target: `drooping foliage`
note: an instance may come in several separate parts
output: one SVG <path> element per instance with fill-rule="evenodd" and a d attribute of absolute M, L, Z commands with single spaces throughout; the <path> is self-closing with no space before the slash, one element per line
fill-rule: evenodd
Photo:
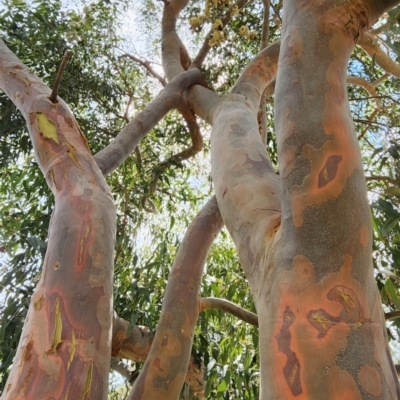
<path fill-rule="evenodd" d="M 162 3 L 150 0 L 130 4 L 124 0 L 101 1 L 77 5 L 64 4 L 59 0 L 26 2 L 22 0 L 4 1 L 0 11 L 0 35 L 10 49 L 35 73 L 51 87 L 64 52 L 70 48 L 72 57 L 63 75 L 59 94 L 71 108 L 88 140 L 93 154 L 105 146 L 129 120 L 157 94 L 162 86 L 141 65 L 122 55 L 129 51 L 139 58 L 143 55 L 157 62 L 160 58 L 159 37 L 154 37 L 154 22 L 161 19 Z M 132 325 L 139 324 L 156 329 L 169 270 L 186 227 L 212 191 L 208 158 L 209 127 L 203 124 L 204 152 L 188 161 L 172 163 L 160 173 L 160 163 L 189 145 L 190 139 L 183 119 L 176 111 L 168 115 L 147 137 L 131 157 L 107 179 L 117 205 L 118 219 L 115 264 L 114 309 Z M 52 197 L 34 159 L 24 120 L 4 94 L 0 94 L 0 253 L 0 361 L 1 391 L 12 362 L 31 294 L 39 277 L 46 245 L 47 230 L 53 206 Z M 374 227 L 374 262 L 377 282 L 386 312 L 400 310 L 400 189 L 400 136 L 400 83 L 398 70 L 386 77 L 386 70 L 358 46 L 349 65 L 348 74 L 362 80 L 350 79 L 348 89 L 351 108 L 363 155 Z M 258 395 L 258 330 L 220 311 L 208 310 L 201 314 L 197 325 L 193 351 L 194 359 L 206 367 L 206 397 L 218 399 L 233 398 L 256 399 Z M 212 48 L 204 66 L 208 83 L 219 93 L 227 93 L 248 62 L 258 52 L 260 36 L 248 32 L 261 32 L 262 1 L 249 1 L 238 15 L 234 15 L 224 35 L 226 39 Z M 201 290 L 203 297 L 221 297 L 254 311 L 252 300 L 231 241 L 224 230 L 213 247 L 208 260 Z M 226 7 L 211 6 L 209 16 L 191 30 L 189 20 L 204 13 L 204 1 L 193 1 L 184 12 L 178 27 L 194 55 L 214 23 L 226 13 Z M 376 26 L 380 44 L 394 61 L 400 62 L 400 7 L 383 17 Z M 282 18 L 282 2 L 271 1 L 269 35 L 271 42 L 279 38 Z M 128 46 L 127 41 L 135 42 L 121 26 L 127 15 L 136 15 L 135 23 L 142 25 L 142 46 Z M 266 105 L 268 112 L 267 146 L 272 160 L 276 163 L 276 147 L 273 125 L 273 98 L 269 98 Z M 394 318 L 388 326 L 395 349 L 400 335 L 400 320 Z M 129 364 L 135 373 L 141 364 Z M 147 213 L 149 206 L 158 213 Z"/>

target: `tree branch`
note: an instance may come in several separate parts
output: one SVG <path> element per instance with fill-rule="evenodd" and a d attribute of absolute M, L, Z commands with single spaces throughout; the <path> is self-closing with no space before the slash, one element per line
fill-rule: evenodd
<path fill-rule="evenodd" d="M 51 94 L 49 98 L 52 103 L 57 103 L 57 99 L 59 87 L 61 81 L 62 75 L 69 60 L 71 55 L 71 51 L 70 50 L 66 50 L 58 70 Z"/>
<path fill-rule="evenodd" d="M 400 311 L 391 311 L 393 312 L 389 312 L 385 313 L 385 319 L 386 321 L 389 320 L 395 319 L 400 317 Z"/>
<path fill-rule="evenodd" d="M 373 57 L 377 65 L 378 65 L 385 71 L 398 78 L 400 78 L 400 64 L 396 63 L 392 58 L 385 53 L 381 47 L 378 42 L 378 38 L 370 33 L 366 32 L 357 43 L 370 57 Z"/>
<path fill-rule="evenodd" d="M 374 85 L 366 80 L 360 77 L 354 76 L 347 76 L 346 80 L 347 84 L 355 85 L 363 87 L 375 100 L 377 109 L 379 110 L 383 107 L 380 100 L 380 96 L 378 94 Z"/>
<path fill-rule="evenodd" d="M 203 146 L 203 140 L 198 123 L 197 124 L 196 118 L 185 102 L 181 102 L 182 109 L 179 110 L 186 122 L 190 135 L 192 144 L 186 149 L 172 156 L 158 165 L 155 169 L 154 176 L 149 185 L 149 191 L 142 199 L 142 205 L 145 210 L 149 212 L 156 212 L 156 206 L 148 199 L 156 191 L 158 180 L 166 169 L 175 163 L 181 162 L 194 156 L 202 150 Z M 147 207 L 147 202 L 150 202 L 150 207 Z"/>
<path fill-rule="evenodd" d="M 257 315 L 251 312 L 246 310 L 235 304 L 229 301 L 224 299 L 214 298 L 201 298 L 200 307 L 201 311 L 208 309 L 216 309 L 224 311 L 229 313 L 240 319 L 245 322 L 257 327 L 258 327 L 258 319 Z"/>
<path fill-rule="evenodd" d="M 165 87 L 167 83 L 164 77 L 163 77 L 156 72 L 151 66 L 149 61 L 144 61 L 139 58 L 127 53 L 120 55 L 120 58 L 129 58 L 142 66 L 147 70 L 149 74 L 155 78 Z"/>
<path fill-rule="evenodd" d="M 211 245 L 222 226 L 222 222 L 215 196 L 214 196 L 199 213 L 189 227 L 181 243 L 168 280 L 158 327 L 154 337 L 150 352 L 129 396 L 131 400 L 136 400 L 148 398 L 170 400 L 178 398 L 183 385 L 189 361 L 195 325 L 199 310 L 199 294 L 201 279 L 206 258 Z M 172 365 L 170 361 L 172 356 L 174 360 Z"/>
<path fill-rule="evenodd" d="M 206 36 L 206 37 L 198 53 L 192 63 L 191 68 L 201 68 L 201 67 L 211 48 L 209 41 L 211 40 L 214 30 L 212 27 Z M 232 17 L 232 10 L 236 7 L 241 10 L 248 0 L 239 0 L 236 4 L 229 8 L 225 16 L 221 18 L 222 25 L 222 29 L 231 21 Z"/>
<path fill-rule="evenodd" d="M 278 66 L 278 60 L 280 49 L 280 42 L 278 41 L 269 46 L 258 54 L 247 66 L 230 92 L 233 94 L 239 94 L 246 98 L 247 102 L 249 102 L 254 110 L 258 112 L 261 96 L 265 89 L 273 80 L 275 78 Z"/>
<path fill-rule="evenodd" d="M 170 109 L 175 108 L 180 105 L 182 93 L 190 86 L 194 84 L 203 82 L 203 77 L 200 71 L 196 69 L 192 69 L 179 75 L 166 86 L 159 96 L 149 103 L 147 107 L 133 118 L 130 123 L 126 125 L 112 142 L 105 148 L 96 154 L 94 157 L 104 175 L 108 175 L 126 160 L 140 141 L 149 130 L 153 128 Z"/>
<path fill-rule="evenodd" d="M 267 138 L 267 122 L 266 107 L 267 93 L 265 89 L 262 95 L 259 107 L 259 111 L 257 117 L 260 135 L 263 143 L 266 144 Z M 270 0 L 263 0 L 264 9 L 263 20 L 262 34 L 260 46 L 260 51 L 261 51 L 268 46 L 269 27 L 270 7 Z"/>
<path fill-rule="evenodd" d="M 399 180 L 398 179 L 394 179 L 387 176 L 366 176 L 366 181 L 385 181 L 394 184 L 399 184 Z"/>

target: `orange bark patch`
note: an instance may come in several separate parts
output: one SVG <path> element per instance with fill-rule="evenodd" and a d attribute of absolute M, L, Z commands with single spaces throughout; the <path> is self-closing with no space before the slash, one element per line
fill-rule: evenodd
<path fill-rule="evenodd" d="M 283 43 L 282 42 L 281 52 L 283 52 L 283 56 L 281 58 L 281 63 L 293 64 L 299 61 L 303 53 L 304 48 L 303 41 L 297 26 L 295 26 L 286 36 Z"/>
<path fill-rule="evenodd" d="M 325 398 L 335 400 L 361 400 L 362 398 L 356 383 L 352 376 L 346 371 L 341 370 L 335 366 L 331 368 L 327 376 L 329 379 L 327 383 L 327 392 Z"/>
<path fill-rule="evenodd" d="M 164 372 L 164 368 L 161 367 L 161 362 L 159 358 L 156 358 L 153 363 L 153 364 L 159 371 Z"/>
<path fill-rule="evenodd" d="M 318 188 L 321 188 L 325 186 L 336 177 L 337 170 L 339 164 L 342 159 L 342 156 L 334 155 L 330 155 L 332 156 L 329 156 L 322 170 L 319 175 L 318 184 Z"/>
<path fill-rule="evenodd" d="M 370 366 L 362 366 L 358 374 L 359 382 L 364 390 L 369 394 L 376 397 L 382 394 L 382 385 L 380 376 L 377 370 Z"/>
<path fill-rule="evenodd" d="M 359 241 L 363 247 L 365 247 L 368 245 L 370 238 L 370 234 L 369 229 L 367 226 L 363 226 L 360 230 L 360 231 Z"/>
<path fill-rule="evenodd" d="M 279 393 L 284 393 L 283 388 L 287 389 L 287 395 L 281 398 L 292 398 L 293 394 L 288 390 L 290 374 L 296 364 L 292 361 L 290 373 L 283 373 L 284 367 L 288 364 L 290 351 L 294 354 L 301 368 L 299 372 L 299 380 L 303 392 L 296 399 L 320 398 L 321 392 L 320 381 L 314 378 L 321 374 L 325 377 L 326 399 L 361 399 L 356 382 L 350 373 L 335 366 L 337 354 L 348 346 L 348 334 L 358 328 L 360 321 L 370 321 L 369 326 L 374 325 L 367 307 L 364 292 L 359 282 L 351 276 L 352 257 L 346 254 L 340 271 L 327 275 L 322 281 L 316 281 L 313 264 L 303 255 L 297 255 L 293 261 L 293 269 L 282 271 L 274 282 L 267 299 L 278 299 L 272 303 L 275 310 L 269 321 L 277 321 L 272 324 L 260 322 L 260 330 L 269 331 L 274 339 L 269 346 L 267 360 L 274 365 L 267 369 L 270 376 L 269 385 Z M 281 338 L 277 346 L 276 339 L 283 335 L 285 324 L 285 312 L 288 308 L 292 311 L 294 318 L 287 330 L 286 341 L 290 332 L 290 345 L 285 348 Z M 344 392 L 349 395 L 340 397 Z M 262 310 L 262 304 L 257 306 Z"/>
<path fill-rule="evenodd" d="M 327 297 L 330 300 L 342 303 L 343 309 L 339 316 L 337 317 L 332 316 L 323 309 L 315 310 L 310 311 L 307 318 L 312 326 L 318 330 L 318 338 L 323 338 L 332 327 L 338 324 L 342 321 L 349 325 L 351 328 L 355 328 L 361 325 L 366 320 L 363 316 L 363 309 L 355 292 L 350 288 L 340 285 L 336 285 L 328 292 Z"/>

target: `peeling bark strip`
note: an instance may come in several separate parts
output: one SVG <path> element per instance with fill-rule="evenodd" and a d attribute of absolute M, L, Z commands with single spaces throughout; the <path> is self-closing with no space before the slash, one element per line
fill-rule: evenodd
<path fill-rule="evenodd" d="M 111 347 L 112 291 L 113 257 L 115 233 L 115 206 L 108 187 L 88 148 L 87 143 L 68 107 L 61 99 L 53 105 L 49 98 L 51 91 L 35 75 L 31 74 L 7 48 L 0 40 L 0 86 L 20 110 L 26 120 L 38 163 L 55 197 L 55 208 L 50 225 L 48 246 L 41 277 L 32 299 L 14 362 L 2 399 L 6 400 L 17 399 L 107 399 Z"/>
<path fill-rule="evenodd" d="M 206 257 L 213 242 L 223 225 L 216 198 L 212 197 L 190 225 L 182 241 L 172 268 L 163 302 L 161 315 L 156 333 L 151 348 L 150 352 L 129 396 L 130 400 L 152 400 L 156 399 L 173 400 L 178 399 L 187 373 L 195 326 L 200 308 L 199 295 L 201 279 Z"/>
<path fill-rule="evenodd" d="M 290 327 L 296 318 L 292 311 L 290 307 L 286 307 L 283 317 L 283 323 L 281 329 L 279 333 L 276 337 L 277 342 L 279 351 L 285 354 L 287 358 L 287 362 L 283 368 L 283 373 L 291 392 L 295 397 L 303 393 L 300 378 L 300 364 L 298 359 L 296 353 L 292 351 L 290 347 L 291 343 L 291 338 Z"/>

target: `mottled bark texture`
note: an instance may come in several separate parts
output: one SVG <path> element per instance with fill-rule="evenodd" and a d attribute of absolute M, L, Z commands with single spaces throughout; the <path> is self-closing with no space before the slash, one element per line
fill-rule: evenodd
<path fill-rule="evenodd" d="M 266 152 L 259 133 L 257 117 L 261 96 L 266 87 L 275 77 L 279 52 L 279 43 L 274 43 L 258 55 L 244 71 L 230 95 L 226 96 L 213 113 L 213 126 L 211 138 L 211 164 L 216 193 L 222 216 L 238 250 L 240 259 L 253 293 L 257 297 L 258 287 L 261 283 L 260 269 L 259 267 L 261 254 L 265 252 L 265 238 L 273 235 L 280 222 L 279 179 Z M 263 262 L 266 261 L 263 254 Z"/>
<path fill-rule="evenodd" d="M 259 318 L 260 332 L 262 397 L 266 399 L 344 399 L 397 399 L 400 394 L 397 376 L 388 349 L 381 303 L 373 273 L 372 260 L 372 229 L 361 155 L 349 108 L 346 89 L 346 71 L 349 58 L 357 41 L 376 20 L 379 14 L 372 1 L 301 1 L 287 0 L 284 4 L 284 27 L 275 95 L 275 120 L 277 132 L 282 214 L 282 224 L 274 236 L 272 247 L 272 265 L 264 271 L 264 285 L 256 301 Z"/>
<path fill-rule="evenodd" d="M 115 208 L 112 196 L 102 174 L 90 153 L 87 143 L 67 105 L 61 100 L 53 104 L 49 99 L 51 91 L 16 58 L 0 40 L 0 86 L 19 109 L 26 120 L 38 163 L 55 197 L 55 208 L 50 225 L 48 245 L 41 278 L 33 295 L 12 369 L 1 399 L 105 399 L 107 395 L 111 348 L 113 254 L 115 234 Z"/>
<path fill-rule="evenodd" d="M 195 326 L 200 308 L 199 295 L 201 279 L 206 258 L 209 250 L 215 238 L 223 224 L 215 197 L 213 197 L 195 218 L 189 227 L 181 243 L 168 281 L 159 322 L 151 348 L 150 352 L 129 396 L 130 400 L 152 400 L 156 399 L 175 400 L 179 397 L 187 372 L 190 356 Z"/>

